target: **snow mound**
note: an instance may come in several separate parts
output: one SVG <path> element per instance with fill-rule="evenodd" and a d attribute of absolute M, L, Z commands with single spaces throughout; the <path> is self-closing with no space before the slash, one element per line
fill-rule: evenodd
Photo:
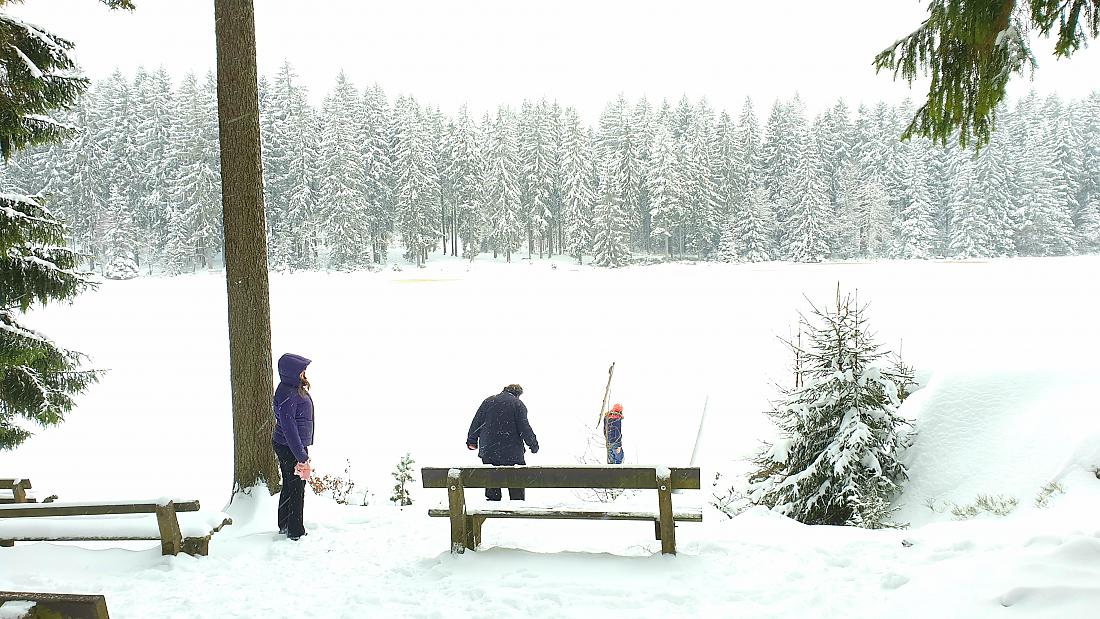
<path fill-rule="evenodd" d="M 897 520 L 915 525 L 952 518 L 951 507 L 972 504 L 978 495 L 1015 498 L 1020 511 L 1031 509 L 1046 485 L 1058 483 L 1051 500 L 1057 502 L 1060 495 L 1100 496 L 1100 484 L 1093 473 L 1100 464 L 1100 417 L 1095 397 L 1096 375 L 1079 369 L 1050 368 L 947 372 L 933 376 L 927 387 L 911 395 L 902 408 L 902 413 L 916 420 L 917 435 L 905 457 L 910 479 L 901 498 Z"/>

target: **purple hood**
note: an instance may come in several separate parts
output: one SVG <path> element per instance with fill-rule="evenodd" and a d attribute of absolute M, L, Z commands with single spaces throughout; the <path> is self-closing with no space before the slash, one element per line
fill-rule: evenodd
<path fill-rule="evenodd" d="M 287 384 L 296 387 L 301 386 L 300 373 L 304 371 L 311 362 L 311 360 L 302 356 L 294 354 L 286 353 L 279 358 L 277 365 L 281 383 Z"/>

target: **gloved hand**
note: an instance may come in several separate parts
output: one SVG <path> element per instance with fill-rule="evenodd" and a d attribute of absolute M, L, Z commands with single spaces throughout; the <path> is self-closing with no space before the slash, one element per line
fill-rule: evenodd
<path fill-rule="evenodd" d="M 311 475 L 312 469 L 309 461 L 303 463 L 297 463 L 295 467 L 295 474 L 299 477 L 304 481 L 308 481 Z"/>
<path fill-rule="evenodd" d="M 531 448 L 531 453 L 533 454 L 537 454 L 539 450 L 539 446 L 535 446 Z"/>

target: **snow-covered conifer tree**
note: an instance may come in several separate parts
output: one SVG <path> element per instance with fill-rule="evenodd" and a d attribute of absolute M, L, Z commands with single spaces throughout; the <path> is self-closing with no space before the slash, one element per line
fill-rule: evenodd
<path fill-rule="evenodd" d="M 562 221 L 565 251 L 577 259 L 579 264 L 583 262 L 583 256 L 591 250 L 594 220 L 595 190 L 593 186 L 594 168 L 591 137 L 582 125 L 576 111 L 572 108 L 566 108 L 563 117 L 560 169 L 563 208 Z"/>
<path fill-rule="evenodd" d="M 894 256 L 904 259 L 925 259 L 933 256 L 935 236 L 935 225 L 933 208 L 927 182 L 927 159 L 928 143 L 921 138 L 910 145 L 909 159 L 904 184 L 906 191 L 906 206 L 899 215 L 896 226 Z"/>
<path fill-rule="evenodd" d="M 653 144 L 650 150 L 649 168 L 646 173 L 647 191 L 650 207 L 651 235 L 662 246 L 666 255 L 672 256 L 674 247 L 673 240 L 679 241 L 682 235 L 682 228 L 684 217 L 684 196 L 685 190 L 680 173 L 678 150 L 671 131 L 663 122 L 656 130 Z"/>
<path fill-rule="evenodd" d="M 621 200 L 624 192 L 618 187 L 622 177 L 616 173 L 617 166 L 615 160 L 605 162 L 600 184 L 595 212 L 595 228 L 593 246 L 596 264 L 605 267 L 615 267 L 624 266 L 630 258 L 629 233 L 626 210 Z"/>
<path fill-rule="evenodd" d="M 489 131 L 485 178 L 487 239 L 494 255 L 503 254 L 509 263 L 513 253 L 521 248 L 523 230 L 520 209 L 519 164 L 512 115 L 506 108 L 501 108 Z"/>
<path fill-rule="evenodd" d="M 807 524 L 848 525 L 873 528 L 890 527 L 888 503 L 908 476 L 899 454 L 906 444 L 906 427 L 911 424 L 897 413 L 913 377 L 885 361 L 886 356 L 867 329 L 866 306 L 860 306 L 851 296 L 841 297 L 838 289 L 835 309 L 812 309 L 812 319 L 801 318 L 801 332 L 808 340 L 806 347 L 787 342 L 799 359 L 800 386 L 783 390 L 781 399 L 768 414 L 779 428 L 779 439 L 763 447 L 756 457 L 747 497 L 751 501 Z"/>

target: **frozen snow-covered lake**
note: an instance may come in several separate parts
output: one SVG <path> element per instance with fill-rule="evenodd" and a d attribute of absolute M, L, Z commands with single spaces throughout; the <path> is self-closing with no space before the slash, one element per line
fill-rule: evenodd
<path fill-rule="evenodd" d="M 0 589 L 103 592 L 114 616 L 344 617 L 587 616 L 601 612 L 630 616 L 877 617 L 967 616 L 1091 617 L 1100 603 L 1100 483 L 1088 468 L 1100 464 L 1100 416 L 1092 396 L 1100 382 L 1098 257 L 957 262 L 679 264 L 601 270 L 564 261 L 506 264 L 438 259 L 423 270 L 272 275 L 274 354 L 290 351 L 310 357 L 318 421 L 313 460 L 319 472 L 342 474 L 347 464 L 371 505 L 352 508 L 309 496 L 305 515 L 310 536 L 298 545 L 274 540 L 274 506 L 258 500 L 260 518 L 216 534 L 209 558 L 162 558 L 150 543 L 106 550 L 31 543 L 0 549 Z M 680 524 L 678 557 L 661 557 L 649 523 L 488 522 L 484 551 L 455 558 L 447 554 L 447 522 L 425 515 L 444 493 L 415 488 L 413 506 L 400 511 L 387 502 L 394 464 L 408 451 L 421 467 L 476 463 L 463 445 L 467 425 L 480 400 L 510 382 L 520 382 L 542 448 L 531 464 L 573 464 L 582 455 L 612 361 L 617 363 L 611 397 L 626 407 L 624 430 L 628 463 L 687 465 L 704 404 L 708 410 L 699 459 L 706 490 L 676 496 L 678 501 L 705 502 L 714 473 L 736 476 L 759 441 L 773 435 L 764 411 L 777 383 L 789 382 L 791 357 L 777 338 L 789 336 L 808 300 L 824 306 L 839 285 L 869 303 L 870 325 L 887 348 L 899 348 L 927 385 L 904 405 L 921 432 L 910 456 L 912 483 L 899 504 L 911 530 L 871 531 L 806 526 L 757 510 L 731 520 L 710 509 L 703 524 Z M 220 509 L 228 499 L 232 467 L 224 276 L 207 274 L 106 283 L 69 305 L 40 309 L 27 322 L 109 371 L 64 422 L 0 457 L 0 476 L 30 476 L 38 489 L 69 500 L 172 495 L 197 497 L 207 509 Z M 970 503 L 978 493 L 1014 495 L 1021 506 L 1010 516 L 956 522 L 942 505 Z M 1067 490 L 1043 510 L 1032 505 L 1041 485 L 1055 479 Z"/>

